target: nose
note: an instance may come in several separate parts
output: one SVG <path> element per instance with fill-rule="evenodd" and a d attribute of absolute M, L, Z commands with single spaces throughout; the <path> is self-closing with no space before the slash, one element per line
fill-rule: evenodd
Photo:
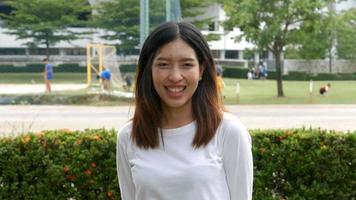
<path fill-rule="evenodd" d="M 168 77 L 170 81 L 175 82 L 177 82 L 183 79 L 182 73 L 181 72 L 179 68 L 180 67 L 173 67 L 170 71 L 169 77 Z"/>

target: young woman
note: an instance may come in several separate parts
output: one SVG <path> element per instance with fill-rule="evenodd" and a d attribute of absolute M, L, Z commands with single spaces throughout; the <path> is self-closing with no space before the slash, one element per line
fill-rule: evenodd
<path fill-rule="evenodd" d="M 149 35 L 142 48 L 139 59 L 135 91 L 136 99 L 134 116 L 131 122 L 124 126 L 119 132 L 117 147 L 117 166 L 122 200 L 248 200 L 252 198 L 253 166 L 251 148 L 251 138 L 245 127 L 233 115 L 224 113 L 216 82 L 216 72 L 214 62 L 207 43 L 197 28 L 188 23 L 168 22 L 158 27 Z"/>

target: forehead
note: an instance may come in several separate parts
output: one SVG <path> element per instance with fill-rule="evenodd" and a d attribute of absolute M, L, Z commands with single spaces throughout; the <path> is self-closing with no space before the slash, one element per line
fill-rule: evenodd
<path fill-rule="evenodd" d="M 185 41 L 181 39 L 177 39 L 164 45 L 159 49 L 155 58 L 155 60 L 160 59 L 168 59 L 166 60 L 173 59 L 190 59 L 197 60 L 197 57 L 195 52 L 193 48 L 188 45 Z"/>

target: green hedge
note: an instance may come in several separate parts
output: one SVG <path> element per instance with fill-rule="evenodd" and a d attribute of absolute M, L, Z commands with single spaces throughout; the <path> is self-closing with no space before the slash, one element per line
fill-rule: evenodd
<path fill-rule="evenodd" d="M 124 65 L 120 65 L 120 71 L 123 73 L 135 73 L 136 71 L 136 65 L 134 64 L 122 64 Z"/>
<path fill-rule="evenodd" d="M 294 71 L 290 71 L 287 75 L 283 75 L 283 80 L 295 80 L 299 81 L 320 80 L 356 80 L 356 73 L 320 73 L 316 75 L 313 75 L 309 73 L 305 72 Z M 224 66 L 223 69 L 223 75 L 224 77 L 233 78 L 237 78 L 246 79 L 247 77 L 248 69 L 244 68 L 232 67 Z M 268 71 L 268 75 L 267 79 L 270 79 L 275 80 L 277 76 L 277 73 L 273 71 Z"/>
<path fill-rule="evenodd" d="M 230 67 L 224 66 L 223 67 L 223 75 L 224 77 L 233 78 L 238 78 L 245 79 L 247 78 L 247 74 L 249 70 L 245 68 Z"/>
<path fill-rule="evenodd" d="M 0 65 L 0 73 L 24 73 L 43 72 L 44 70 L 44 65 L 45 64 L 41 63 L 33 64 L 27 64 L 26 66 L 22 66 L 16 67 L 12 65 Z M 78 64 L 74 63 L 69 63 L 67 64 L 59 64 L 58 66 L 54 66 L 53 70 L 54 70 L 55 74 L 57 72 L 81 72 L 85 73 L 86 71 L 86 67 L 80 67 Z"/>
<path fill-rule="evenodd" d="M 75 131 L 65 130 L 24 135 L 14 138 L 0 138 L 0 199 L 119 199 L 120 193 L 117 179 L 115 159 L 116 131 L 98 130 Z M 356 132 L 343 134 L 330 131 L 297 129 L 290 130 L 251 131 L 253 142 L 254 170 L 254 190 L 253 199 L 257 200 L 304 199 L 324 200 L 345 199 L 355 199 L 356 193 L 354 187 L 356 183 Z"/>
<path fill-rule="evenodd" d="M 24 73 L 39 72 L 43 72 L 44 68 L 44 64 L 42 63 L 39 63 L 35 64 L 27 64 L 26 66 L 22 66 L 16 67 L 12 65 L 0 65 L 0 73 Z M 54 72 L 81 72 L 86 73 L 86 67 L 82 67 L 78 65 L 80 64 L 74 63 L 69 63 L 65 64 L 59 64 L 58 66 L 54 66 Z M 135 73 L 136 69 L 136 65 L 132 64 L 128 64 L 124 65 L 120 65 L 120 71 L 123 73 Z"/>
<path fill-rule="evenodd" d="M 109 199 L 118 199 L 119 195 L 119 190 L 116 172 L 115 151 L 116 146 L 115 131 L 97 130 L 88 130 L 84 132 L 71 132 L 68 130 L 48 132 L 27 135 L 13 139 L 5 138 L 0 140 L 0 199 Z"/>
<path fill-rule="evenodd" d="M 300 129 L 298 130 L 261 131 L 253 133 L 254 174 L 255 172 L 254 187 L 254 199 L 262 200 L 277 199 L 311 199 L 316 200 L 355 199 L 356 195 L 355 187 L 356 183 L 356 132 L 346 134 L 316 130 L 306 130 Z"/>

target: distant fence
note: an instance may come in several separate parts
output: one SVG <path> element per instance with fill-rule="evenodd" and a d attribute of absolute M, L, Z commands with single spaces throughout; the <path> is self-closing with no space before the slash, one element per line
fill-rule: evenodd
<path fill-rule="evenodd" d="M 329 60 L 298 60 L 286 59 L 282 64 L 284 65 L 284 69 L 283 74 L 287 74 L 291 71 L 307 72 L 313 74 L 325 73 L 329 73 Z M 331 73 L 355 73 L 356 71 L 356 61 L 354 60 L 335 60 L 332 64 Z M 272 71 L 275 71 L 275 61 L 273 60 L 268 60 L 267 63 L 268 69 Z"/>

